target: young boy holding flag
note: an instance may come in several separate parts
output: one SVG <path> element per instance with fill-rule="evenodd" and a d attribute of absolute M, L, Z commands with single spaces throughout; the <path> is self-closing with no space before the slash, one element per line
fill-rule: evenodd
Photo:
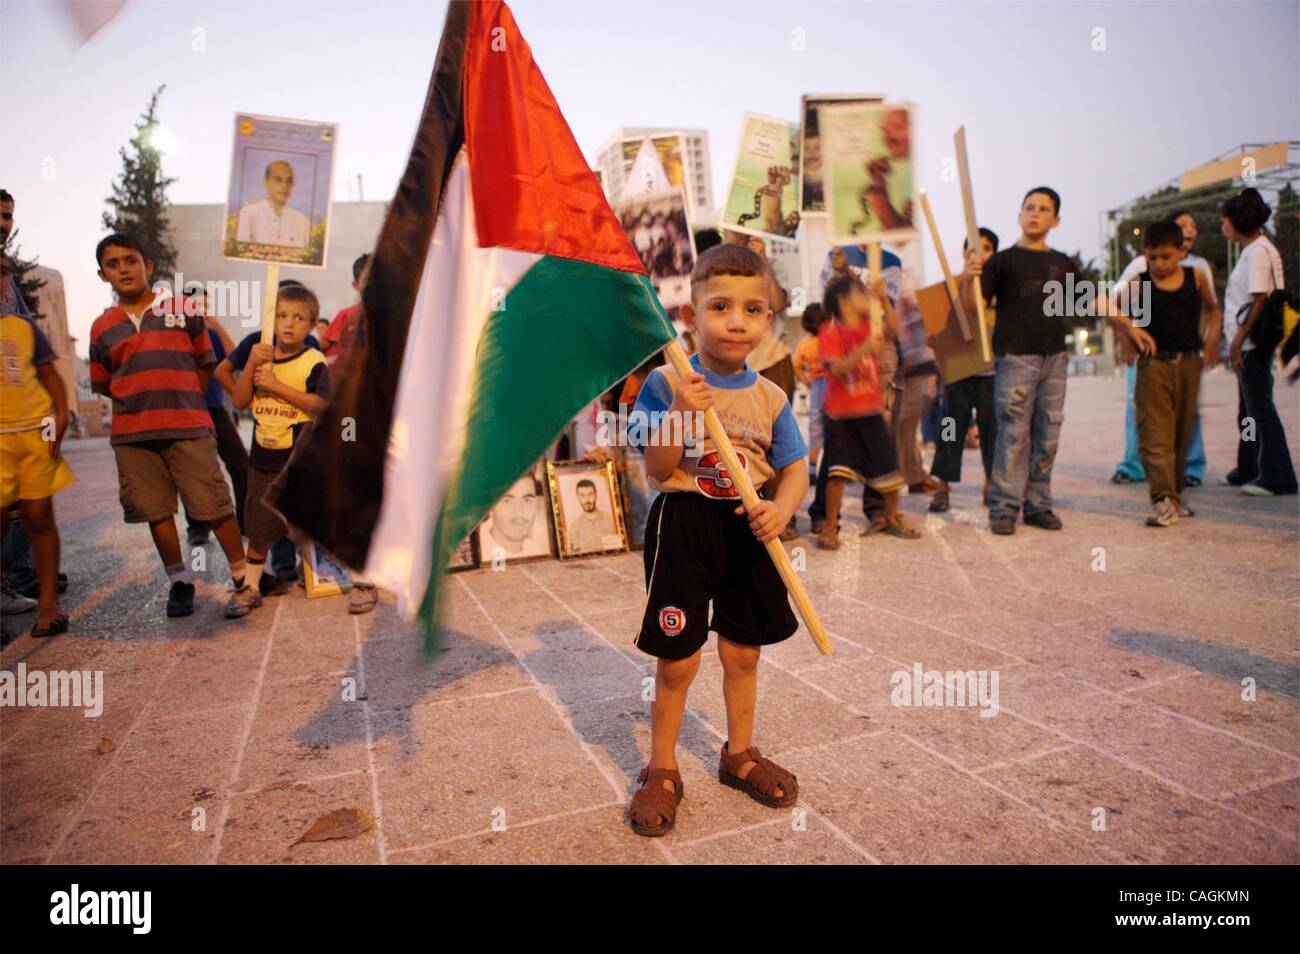
<path fill-rule="evenodd" d="M 670 414 L 666 422 L 651 434 L 644 452 L 652 489 L 660 491 L 648 518 L 644 555 L 648 592 L 637 647 L 658 659 L 652 715 L 652 754 L 628 813 L 635 832 L 655 837 L 671 831 L 684 790 L 674 755 L 688 696 L 710 630 L 717 631 L 729 732 L 719 762 L 719 781 L 770 807 L 785 807 L 797 800 L 796 776 L 762 756 L 752 741 L 757 669 L 762 646 L 785 640 L 798 629 L 786 589 L 763 544 L 779 536 L 808 490 L 807 451 L 783 391 L 751 369 L 746 359 L 770 328 L 772 277 L 763 259 L 745 246 L 724 243 L 701 254 L 692 274 L 691 301 L 681 307 L 682 320 L 694 331 L 700 349 L 690 360 L 696 372 L 681 380 L 669 365 L 650 373 L 635 405 L 642 415 Z M 747 515 L 710 439 L 694 437 L 689 423 L 712 407 L 718 413 L 754 486 L 769 492 L 757 509 Z"/>

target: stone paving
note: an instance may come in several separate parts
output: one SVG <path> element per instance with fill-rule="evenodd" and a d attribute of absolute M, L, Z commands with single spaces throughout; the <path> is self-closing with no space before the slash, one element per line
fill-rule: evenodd
<path fill-rule="evenodd" d="M 0 861 L 85 863 L 770 862 L 1297 862 L 1300 777 L 1300 518 L 1295 497 L 1255 500 L 1217 483 L 1232 456 L 1235 385 L 1222 371 L 1207 378 L 1203 406 L 1211 465 L 1206 485 L 1189 496 L 1198 516 L 1164 531 L 1144 527 L 1145 488 L 1107 482 L 1122 445 L 1123 379 L 1072 378 L 1055 486 L 1065 530 L 993 538 L 978 504 L 977 452 L 968 452 L 951 514 L 926 517 L 924 497 L 905 501 L 927 532 L 922 542 L 859 538 L 850 528 L 840 552 L 820 552 L 802 540 L 806 584 L 837 645 L 834 657 L 820 658 L 804 632 L 763 654 L 755 741 L 800 777 L 799 810 L 768 810 L 715 780 L 725 721 L 717 652 L 706 651 L 679 747 L 686 792 L 675 832 L 653 841 L 630 833 L 624 810 L 650 743 L 644 687 L 653 667 L 631 644 L 644 595 L 639 554 L 468 571 L 448 578 L 442 651 L 423 660 L 419 631 L 400 620 L 388 595 L 374 614 L 349 618 L 342 598 L 306 599 L 300 589 L 236 624 L 221 619 L 225 565 L 215 545 L 194 617 L 165 619 L 165 582 L 145 530 L 121 523 L 111 452 L 105 441 L 69 442 L 68 457 L 81 482 L 58 499 L 73 632 L 39 643 L 24 634 L 33 617 L 6 617 L 5 670 L 102 670 L 106 701 L 98 719 L 72 708 L 0 708 Z M 998 714 L 982 719 L 978 708 L 892 706 L 890 676 L 917 664 L 928 670 L 988 671 L 999 676 Z M 375 827 L 355 837 L 300 843 L 315 819 L 348 807 L 374 815 Z M 1277 387 L 1293 453 L 1300 444 L 1297 390 Z M 1245 678 L 1255 682 L 1255 699 L 1242 699 Z"/>

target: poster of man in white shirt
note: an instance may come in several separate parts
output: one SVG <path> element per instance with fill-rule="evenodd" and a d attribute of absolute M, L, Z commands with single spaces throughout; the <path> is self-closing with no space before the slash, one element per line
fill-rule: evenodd
<path fill-rule="evenodd" d="M 337 131 L 335 124 L 243 114 L 237 114 L 232 162 L 223 237 L 224 258 L 324 268 L 331 203 L 331 186 Z"/>
<path fill-rule="evenodd" d="M 239 242 L 279 245 L 306 248 L 309 238 L 310 222 L 306 215 L 288 205 L 295 184 L 293 164 L 283 160 L 277 160 L 267 164 L 264 182 L 266 196 L 262 200 L 245 206 L 240 210 L 236 237 Z"/>

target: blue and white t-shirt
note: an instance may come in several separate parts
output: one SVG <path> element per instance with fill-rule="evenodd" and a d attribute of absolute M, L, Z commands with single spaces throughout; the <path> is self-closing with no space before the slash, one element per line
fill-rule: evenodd
<path fill-rule="evenodd" d="M 782 389 L 747 365 L 735 375 L 721 375 L 702 366 L 697 353 L 689 358 L 693 368 L 704 376 L 713 391 L 714 408 L 755 488 L 761 487 L 779 470 L 808 455 L 808 451 Z M 739 494 L 706 432 L 700 426 L 696 454 L 690 446 L 668 480 L 660 482 L 651 477 L 648 482 L 654 491 L 692 492 L 719 499 L 739 498 Z M 634 409 L 644 428 L 630 428 L 629 439 L 640 451 L 653 438 L 656 424 L 670 407 L 679 378 L 670 365 L 654 369 L 641 388 Z"/>

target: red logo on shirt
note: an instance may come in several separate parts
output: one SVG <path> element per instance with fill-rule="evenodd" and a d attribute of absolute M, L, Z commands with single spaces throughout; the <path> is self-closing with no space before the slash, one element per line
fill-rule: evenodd
<path fill-rule="evenodd" d="M 721 455 L 716 451 L 712 451 L 699 458 L 695 468 L 695 482 L 701 492 L 710 497 L 727 499 L 740 497 L 739 492 L 725 467 L 721 466 Z M 748 461 L 743 453 L 735 451 L 743 469 L 748 469 Z"/>
<path fill-rule="evenodd" d="M 659 627 L 666 637 L 673 637 L 680 634 L 684 630 L 686 623 L 686 615 L 679 607 L 668 605 L 661 608 L 658 615 Z"/>

